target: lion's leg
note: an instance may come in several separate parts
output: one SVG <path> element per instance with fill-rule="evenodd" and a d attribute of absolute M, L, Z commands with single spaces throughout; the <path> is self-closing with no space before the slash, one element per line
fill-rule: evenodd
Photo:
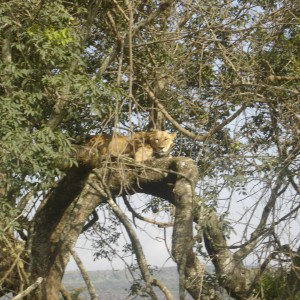
<path fill-rule="evenodd" d="M 152 147 L 148 145 L 145 145 L 137 149 L 136 150 L 134 154 L 134 159 L 139 162 L 145 161 L 148 160 L 153 159 L 153 154 L 154 152 Z"/>

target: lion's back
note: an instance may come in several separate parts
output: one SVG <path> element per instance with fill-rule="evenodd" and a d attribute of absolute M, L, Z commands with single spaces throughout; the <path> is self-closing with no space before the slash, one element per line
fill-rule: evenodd
<path fill-rule="evenodd" d="M 130 152 L 130 145 L 128 141 L 128 137 L 126 136 L 115 134 L 110 135 L 108 134 L 103 134 L 101 135 L 97 135 L 91 138 L 86 144 L 89 147 L 96 147 L 99 151 L 101 155 L 120 156 L 118 155 L 127 154 Z"/>
<path fill-rule="evenodd" d="M 110 135 L 106 134 L 98 135 L 91 138 L 86 144 L 89 147 L 97 148 L 97 149 L 102 156 L 111 156 L 116 157 L 122 155 L 128 155 L 134 158 L 138 161 L 143 161 L 151 159 L 158 157 L 167 156 L 171 150 L 174 144 L 173 142 L 176 136 L 176 133 L 168 133 L 167 131 L 163 131 L 155 130 L 156 131 L 143 132 L 145 131 L 137 132 L 129 136 L 114 134 Z"/>

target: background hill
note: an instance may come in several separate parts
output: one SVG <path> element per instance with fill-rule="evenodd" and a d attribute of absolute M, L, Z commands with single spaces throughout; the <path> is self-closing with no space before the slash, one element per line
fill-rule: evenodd
<path fill-rule="evenodd" d="M 92 271 L 88 272 L 91 280 L 99 296 L 103 300 L 111 300 L 132 299 L 133 297 L 136 299 L 146 299 L 141 296 L 136 297 L 134 296 L 130 296 L 130 289 L 133 282 L 132 277 L 127 270 L 108 270 L 106 271 Z M 66 288 L 70 291 L 81 288 L 85 288 L 80 295 L 82 299 L 88 299 L 88 294 L 86 290 L 84 281 L 79 271 L 68 271 L 65 275 L 63 281 Z M 178 277 L 176 267 L 171 267 L 167 268 L 164 268 L 159 271 L 156 276 L 159 279 L 164 279 L 164 282 L 167 286 L 177 298 L 178 294 Z M 163 295 L 158 290 L 159 299 L 164 299 Z"/>
<path fill-rule="evenodd" d="M 145 297 L 139 296 L 134 296 L 130 295 L 130 289 L 133 282 L 132 277 L 127 270 L 107 270 L 105 271 L 89 271 L 88 273 L 101 300 L 111 300 L 136 299 L 145 299 Z M 80 299 L 89 299 L 89 296 L 85 287 L 85 284 L 79 271 L 69 271 L 65 273 L 63 282 L 68 291 L 74 291 L 77 289 L 84 288 L 80 294 Z M 166 267 L 155 273 L 155 277 L 159 279 L 163 279 L 164 282 L 170 290 L 176 299 L 179 299 L 178 294 L 178 276 L 176 267 Z M 159 289 L 155 289 L 159 299 L 165 299 Z M 222 299 L 226 300 L 227 299 L 231 299 L 225 295 L 222 295 Z M 192 299 L 188 294 L 186 297 L 187 300 Z"/>

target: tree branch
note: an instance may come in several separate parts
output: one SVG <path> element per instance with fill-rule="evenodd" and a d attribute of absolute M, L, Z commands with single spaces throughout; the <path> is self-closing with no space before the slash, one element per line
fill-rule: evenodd
<path fill-rule="evenodd" d="M 28 295 L 33 291 L 42 283 L 43 279 L 44 278 L 40 277 L 36 280 L 36 282 L 31 285 L 24 291 L 19 294 L 13 298 L 11 299 L 14 300 L 20 300 L 24 298 L 24 297 Z"/>
<path fill-rule="evenodd" d="M 168 113 L 164 107 L 156 97 L 152 90 L 151 91 L 147 84 L 143 84 L 143 87 L 152 101 L 161 111 L 167 120 L 177 129 L 182 133 L 188 137 L 192 138 L 192 139 L 201 141 L 205 141 L 206 137 L 206 135 L 195 135 L 194 133 L 187 130 L 180 125 L 177 121 L 173 119 L 169 113 Z"/>
<path fill-rule="evenodd" d="M 159 280 L 152 277 L 148 269 L 148 265 L 143 251 L 142 246 L 139 241 L 139 239 L 131 225 L 126 215 L 115 202 L 112 198 L 108 198 L 108 203 L 116 215 L 124 226 L 128 234 L 133 246 L 142 275 L 146 283 L 148 288 L 148 292 L 152 299 L 157 299 L 157 297 L 152 289 L 152 285 L 159 287 L 164 294 L 167 300 L 172 300 L 174 299 L 169 289 Z"/>
<path fill-rule="evenodd" d="M 70 294 L 63 284 L 62 283 L 60 290 L 60 292 L 64 300 L 72 300 L 72 298 Z"/>
<path fill-rule="evenodd" d="M 208 252 L 216 269 L 220 285 L 226 289 L 231 296 L 236 297 L 236 299 L 245 299 L 248 290 L 256 275 L 257 271 L 254 269 L 249 269 L 244 266 L 242 260 L 237 258 L 227 247 L 227 243 L 217 217 L 216 213 L 209 209 L 204 207 L 205 212 L 204 239 L 205 245 Z M 201 222 L 199 212 L 195 219 L 196 223 Z"/>
<path fill-rule="evenodd" d="M 221 130 L 227 125 L 240 115 L 246 108 L 247 106 L 244 104 L 232 115 L 227 119 L 220 124 L 214 127 L 206 134 L 198 135 L 184 128 L 175 120 L 172 117 L 166 110 L 159 100 L 157 98 L 153 92 L 146 83 L 142 85 L 144 89 L 147 93 L 152 101 L 163 114 L 165 117 L 175 128 L 188 137 L 198 141 L 205 141 L 214 134 Z"/>
<path fill-rule="evenodd" d="M 32 231 L 28 242 L 30 249 L 33 253 L 32 268 L 32 281 L 41 276 L 47 278 L 40 291 L 48 293 L 46 299 L 57 299 L 57 291 L 60 287 L 63 271 L 68 260 L 69 248 L 73 246 L 85 222 L 96 206 L 107 201 L 130 235 L 132 242 L 143 277 L 148 287 L 149 294 L 155 298 L 151 285 L 162 285 L 152 277 L 148 269 L 146 259 L 143 254 L 143 250 L 129 221 L 126 216 L 113 200 L 116 195 L 133 194 L 139 191 L 166 199 L 176 206 L 174 230 L 173 235 L 172 252 L 181 276 L 181 286 L 184 286 L 193 297 L 197 299 L 202 291 L 202 278 L 199 273 L 204 274 L 203 267 L 192 250 L 193 240 L 193 190 L 198 178 L 197 168 L 192 159 L 181 157 L 162 158 L 153 160 L 140 165 L 131 161 L 130 168 L 128 159 L 120 157 L 117 161 L 107 161 L 100 163 L 96 169 L 92 169 L 86 165 L 72 168 L 50 195 L 45 205 L 43 205 L 34 218 Z M 87 158 L 85 158 L 88 165 L 89 153 Z M 90 152 L 85 148 L 85 154 Z"/>
<path fill-rule="evenodd" d="M 163 0 L 165 1 L 161 1 L 159 8 L 156 10 L 151 14 L 144 20 L 139 23 L 133 28 L 132 37 L 133 37 L 137 34 L 140 29 L 145 27 L 146 26 L 161 13 L 162 13 L 171 6 L 174 2 L 174 0 Z"/>
<path fill-rule="evenodd" d="M 126 195 L 122 196 L 124 202 L 128 210 L 132 213 L 133 217 L 134 218 L 132 219 L 137 218 L 143 221 L 156 225 L 161 228 L 171 227 L 175 225 L 171 223 L 158 222 L 156 221 L 142 216 L 135 211 L 130 204 L 126 196 L 124 196 Z"/>
<path fill-rule="evenodd" d="M 74 250 L 74 249 L 69 248 L 70 252 L 72 255 L 79 269 L 86 284 L 90 295 L 91 296 L 91 300 L 98 300 L 100 299 L 95 289 L 83 264 L 80 258 Z"/>
<path fill-rule="evenodd" d="M 131 225 L 126 215 L 120 208 L 113 200 L 110 196 L 107 202 L 108 202 L 109 205 L 122 224 L 123 224 L 130 239 L 137 259 L 138 264 L 142 274 L 144 280 L 147 286 L 147 292 L 151 297 L 152 300 L 158 299 L 152 288 L 153 283 L 154 285 L 153 277 L 152 277 L 148 268 L 148 264 L 138 237 Z"/>
<path fill-rule="evenodd" d="M 283 182 L 283 171 L 282 169 L 276 180 L 274 186 L 271 190 L 271 194 L 269 199 L 263 210 L 260 220 L 260 221 L 255 230 L 252 232 L 251 237 L 251 242 L 246 245 L 239 250 L 234 254 L 237 259 L 242 259 L 246 257 L 255 247 L 257 245 L 258 239 L 265 231 L 265 227 L 269 216 L 275 204 L 278 197 L 278 193 L 282 186 Z"/>
<path fill-rule="evenodd" d="M 274 206 L 279 195 L 282 193 L 281 188 L 285 182 L 284 178 L 286 175 L 289 179 L 290 174 L 288 168 L 290 164 L 296 157 L 299 151 L 300 146 L 296 146 L 289 154 L 282 162 L 282 166 L 278 173 L 277 178 L 274 184 L 274 186 L 271 190 L 271 194 L 268 201 L 263 210 L 260 221 L 256 228 L 252 233 L 250 238 L 247 242 L 242 245 L 237 246 L 240 248 L 234 255 L 236 259 L 241 260 L 246 257 L 250 253 L 251 253 L 256 246 L 260 237 L 271 229 L 265 227 L 269 216 Z M 290 211 L 285 215 L 283 217 L 272 223 L 272 226 L 278 225 L 281 222 L 294 213 L 300 208 L 298 204 L 294 209 Z M 233 249 L 238 247 L 229 247 Z M 286 186 L 284 189 L 288 188 Z"/>

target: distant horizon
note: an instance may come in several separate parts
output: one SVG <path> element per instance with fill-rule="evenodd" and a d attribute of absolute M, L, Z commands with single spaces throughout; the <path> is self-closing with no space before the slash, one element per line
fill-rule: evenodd
<path fill-rule="evenodd" d="M 115 272 L 126 271 L 126 268 L 122 268 L 124 269 L 107 269 L 91 270 L 87 270 L 86 268 L 86 271 L 90 273 L 91 272 L 103 272 L 110 271 Z M 173 268 L 177 269 L 176 265 L 172 266 L 165 266 L 158 268 L 158 270 L 163 269 L 168 269 Z M 77 272 L 81 273 L 80 272 L 79 268 L 76 269 L 66 270 L 65 273 Z M 158 266 L 153 266 L 156 267 Z"/>

